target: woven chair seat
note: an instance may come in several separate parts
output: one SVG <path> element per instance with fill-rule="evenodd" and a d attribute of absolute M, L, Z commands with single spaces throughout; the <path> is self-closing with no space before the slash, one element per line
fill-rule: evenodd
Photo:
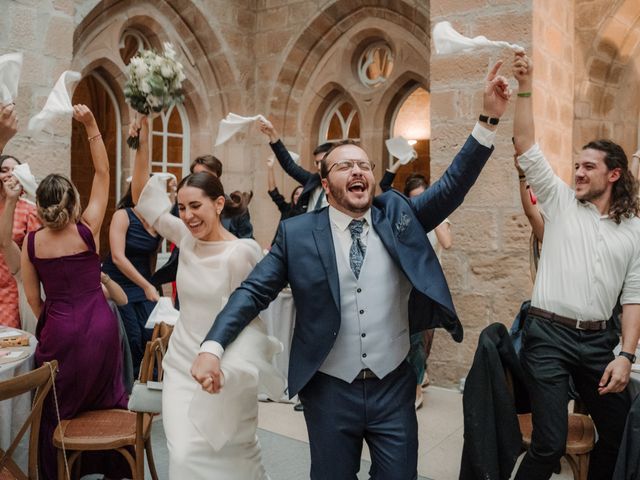
<path fill-rule="evenodd" d="M 591 451 L 594 447 L 595 435 L 595 431 L 593 423 L 589 415 L 570 413 L 568 419 L 568 433 L 566 445 L 566 454 L 584 454 Z M 531 414 L 521 414 L 518 418 L 523 439 L 523 443 L 527 448 L 531 445 L 532 423 Z"/>
<path fill-rule="evenodd" d="M 120 409 L 109 409 L 84 412 L 69 420 L 63 420 L 54 432 L 53 441 L 56 448 L 62 448 L 62 436 L 64 436 L 64 445 L 67 450 L 108 450 L 135 444 L 136 434 L 136 413 Z M 147 433 L 150 423 L 150 418 L 145 423 L 143 430 Z"/>

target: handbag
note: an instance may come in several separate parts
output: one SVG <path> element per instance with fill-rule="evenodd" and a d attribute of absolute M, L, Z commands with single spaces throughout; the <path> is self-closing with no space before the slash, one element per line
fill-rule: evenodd
<path fill-rule="evenodd" d="M 154 382 L 150 381 L 143 383 L 137 380 L 134 383 L 128 403 L 128 408 L 130 411 L 137 412 L 159 414 L 162 412 L 162 382 Z"/>

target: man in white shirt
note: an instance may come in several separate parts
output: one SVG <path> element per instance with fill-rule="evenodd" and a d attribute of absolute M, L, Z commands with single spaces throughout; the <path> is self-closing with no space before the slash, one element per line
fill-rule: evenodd
<path fill-rule="evenodd" d="M 615 143 L 605 140 L 590 142 L 584 147 L 575 163 L 575 192 L 554 174 L 535 141 L 532 101 L 532 65 L 525 53 L 515 55 L 513 70 L 519 84 L 514 123 L 515 150 L 525 153 L 518 157 L 518 162 L 541 204 L 545 221 L 544 244 L 538 268 L 528 319 L 523 338 L 521 357 L 531 398 L 533 427 L 532 443 L 516 475 L 515 479 L 548 479 L 566 447 L 568 387 L 570 376 L 596 425 L 599 437 L 590 459 L 589 479 L 611 479 L 630 401 L 626 388 L 640 332 L 640 226 L 637 184 L 630 173 L 625 152 Z M 617 333 L 609 320 L 619 295 L 622 306 L 622 351 L 616 358 L 612 352 L 618 341 Z"/>

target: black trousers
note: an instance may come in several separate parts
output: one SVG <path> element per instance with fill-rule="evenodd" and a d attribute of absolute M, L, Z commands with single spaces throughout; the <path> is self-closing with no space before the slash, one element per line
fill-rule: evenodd
<path fill-rule="evenodd" d="M 516 480 L 548 479 L 560 458 L 564 455 L 567 435 L 569 377 L 573 378 L 575 385 L 595 424 L 598 434 L 598 440 L 590 457 L 589 480 L 611 479 L 631 400 L 626 389 L 621 393 L 598 395 L 598 385 L 606 366 L 615 358 L 612 351 L 618 342 L 617 334 L 611 323 L 609 329 L 601 331 L 586 331 L 573 329 L 530 315 L 523 336 L 523 348 L 521 352 L 521 359 L 531 399 L 533 429 L 531 446 L 525 456 L 516 476 Z"/>

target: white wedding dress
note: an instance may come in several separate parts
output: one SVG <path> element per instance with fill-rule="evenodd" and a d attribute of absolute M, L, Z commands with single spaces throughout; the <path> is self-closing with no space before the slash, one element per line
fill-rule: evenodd
<path fill-rule="evenodd" d="M 217 315 L 233 291 L 246 277 L 261 257 L 261 249 L 255 241 L 248 239 L 208 242 L 195 239 L 181 220 L 168 213 L 170 206 L 164 188 L 150 181 L 142 193 L 137 209 L 162 236 L 179 246 L 180 252 L 177 276 L 177 287 L 180 297 L 180 317 L 174 329 L 163 364 L 165 370 L 162 403 L 162 416 L 170 456 L 169 477 L 173 480 L 264 480 L 268 478 L 261 461 L 260 446 L 256 435 L 258 406 L 257 397 L 260 392 L 279 399 L 284 390 L 284 379 L 271 362 L 273 356 L 282 350 L 282 345 L 275 338 L 267 336 L 261 320 L 257 317 L 224 352 L 221 366 L 224 377 L 224 386 L 219 394 L 212 395 L 204 392 L 190 374 L 190 368 L 199 351 L 200 345 Z"/>

